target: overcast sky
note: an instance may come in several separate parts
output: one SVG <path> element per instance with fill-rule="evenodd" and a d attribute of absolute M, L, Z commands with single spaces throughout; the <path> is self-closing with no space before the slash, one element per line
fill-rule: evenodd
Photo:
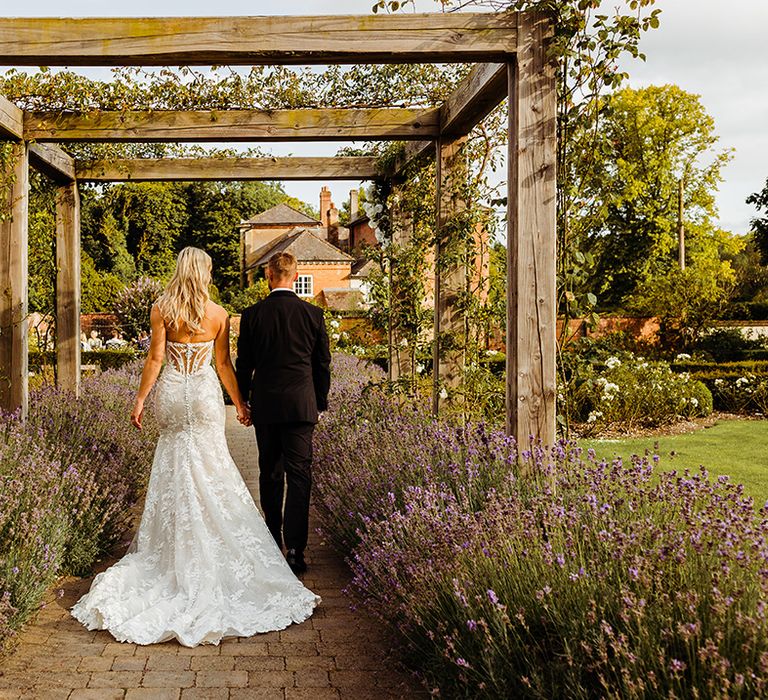
<path fill-rule="evenodd" d="M 661 27 L 644 36 L 642 48 L 648 56 L 647 63 L 634 61 L 625 65 L 631 75 L 630 86 L 637 87 L 653 84 L 675 83 L 685 90 L 699 94 L 707 110 L 714 118 L 722 146 L 735 148 L 734 160 L 726 167 L 718 201 L 722 227 L 737 233 L 744 233 L 755 210 L 744 202 L 748 194 L 762 189 L 768 177 L 768 54 L 765 44 L 768 33 L 768 0 L 759 0 L 657 0 L 656 6 L 662 10 Z M 10 16 L 58 16 L 65 10 L 68 16 L 149 16 L 210 15 L 213 7 L 216 15 L 281 14 L 369 14 L 373 0 L 296 0 L 290 3 L 278 3 L 273 0 L 219 0 L 213 5 L 202 0 L 134 0 L 130 2 L 106 3 L 102 0 L 38 0 L 28 4 L 14 3 Z M 332 155 L 339 144 L 309 143 L 268 145 L 275 155 Z M 285 191 L 317 206 L 319 182 L 285 182 Z M 350 189 L 358 184 L 350 181 L 330 183 L 335 202 L 339 207 Z M 418 0 L 419 11 L 435 11 L 439 6 L 431 0 Z"/>

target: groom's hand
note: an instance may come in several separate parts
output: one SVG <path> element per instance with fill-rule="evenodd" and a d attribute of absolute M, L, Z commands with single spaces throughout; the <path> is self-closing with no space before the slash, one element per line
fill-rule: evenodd
<path fill-rule="evenodd" d="M 247 404 L 243 404 L 237 408 L 237 417 L 239 422 L 246 427 L 252 425 L 250 410 Z"/>

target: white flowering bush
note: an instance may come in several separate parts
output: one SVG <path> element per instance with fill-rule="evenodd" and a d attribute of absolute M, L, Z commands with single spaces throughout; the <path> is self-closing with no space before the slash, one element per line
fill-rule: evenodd
<path fill-rule="evenodd" d="M 747 371 L 742 376 L 734 377 L 718 377 L 711 380 L 714 397 L 718 405 L 728 412 L 738 414 L 759 413 L 764 416 L 768 415 L 768 377 L 757 375 Z"/>
<path fill-rule="evenodd" d="M 712 394 L 706 386 L 686 373 L 674 373 L 667 362 L 648 360 L 626 353 L 610 356 L 602 363 L 582 366 L 571 378 L 572 418 L 575 422 L 583 424 L 582 433 L 596 434 L 610 427 L 626 429 L 641 427 L 654 427 L 671 423 L 677 420 L 709 415 L 712 411 Z"/>

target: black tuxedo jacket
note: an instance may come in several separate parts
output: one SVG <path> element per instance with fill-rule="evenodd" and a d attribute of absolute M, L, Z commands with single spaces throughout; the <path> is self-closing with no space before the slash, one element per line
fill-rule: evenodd
<path fill-rule="evenodd" d="M 244 310 L 241 317 L 237 349 L 236 372 L 239 388 L 243 396 L 250 398 L 252 421 L 256 424 L 303 422 L 317 423 L 318 412 L 326 410 L 330 383 L 330 364 L 331 358 L 323 311 L 286 290 L 273 292 L 264 300 Z"/>

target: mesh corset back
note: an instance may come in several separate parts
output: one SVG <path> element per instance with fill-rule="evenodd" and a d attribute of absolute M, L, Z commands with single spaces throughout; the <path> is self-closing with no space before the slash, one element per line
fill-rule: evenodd
<path fill-rule="evenodd" d="M 168 362 L 175 370 L 182 374 L 193 374 L 210 364 L 212 357 L 212 353 L 214 340 L 195 343 L 186 343 L 171 341 L 166 341 L 166 354 Z"/>

